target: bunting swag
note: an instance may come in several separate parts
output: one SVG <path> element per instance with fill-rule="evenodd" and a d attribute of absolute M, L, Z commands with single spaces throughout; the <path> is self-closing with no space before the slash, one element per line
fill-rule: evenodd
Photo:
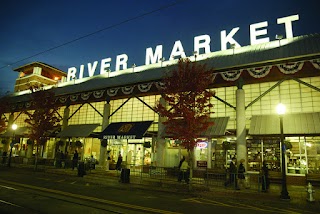
<path fill-rule="evenodd" d="M 250 68 L 247 70 L 249 74 L 253 77 L 258 78 L 262 78 L 268 75 L 271 70 L 272 66 L 264 66 L 266 67 L 254 68 Z"/>
<path fill-rule="evenodd" d="M 241 70 L 236 70 L 238 71 L 232 71 L 222 72 L 221 74 L 223 79 L 227 81 L 233 81 L 237 80 L 240 76 L 242 72 Z"/>
<path fill-rule="evenodd" d="M 107 92 L 108 95 L 111 96 L 115 96 L 117 93 L 119 89 L 120 88 L 111 88 L 113 89 L 108 89 Z"/>
<path fill-rule="evenodd" d="M 77 95 L 70 95 L 70 100 L 74 102 L 75 101 L 78 99 L 79 94 L 75 94 Z"/>
<path fill-rule="evenodd" d="M 155 83 L 157 88 L 157 89 L 161 90 L 159 89 L 164 89 L 165 85 L 163 82 L 157 82 Z"/>
<path fill-rule="evenodd" d="M 301 70 L 304 64 L 303 62 L 293 62 L 295 63 L 291 63 L 281 64 L 277 65 L 280 71 L 285 74 L 293 74 Z"/>
<path fill-rule="evenodd" d="M 262 78 L 267 76 L 270 72 L 273 67 L 277 67 L 282 73 L 287 74 L 293 74 L 301 70 L 305 62 L 304 61 L 300 61 L 296 62 L 293 62 L 281 64 L 273 65 L 269 65 L 261 67 L 252 68 L 222 72 L 213 74 L 212 81 L 213 83 L 219 73 L 225 81 L 236 81 L 240 76 L 243 72 L 247 71 L 252 77 L 257 78 Z M 135 87 L 141 92 L 147 92 L 151 89 L 154 84 L 158 90 L 163 88 L 166 86 L 160 81 L 155 82 L 145 83 L 129 86 L 120 87 L 123 94 L 128 95 L 132 93 Z M 89 99 L 90 95 L 93 93 L 94 98 L 100 99 L 99 98 L 103 97 L 105 91 L 107 91 L 107 95 L 111 97 L 116 96 L 120 88 L 113 88 L 105 90 L 99 90 L 91 92 L 81 93 L 82 100 L 86 100 Z M 320 70 L 320 58 L 318 59 L 314 59 L 306 62 L 310 62 L 315 68 Z M 77 101 L 80 94 L 70 95 L 70 101 Z M 69 96 L 63 96 L 56 99 L 62 103 L 65 103 Z"/>
<path fill-rule="evenodd" d="M 320 59 L 313 59 L 315 60 L 310 60 L 310 61 L 312 64 L 316 69 L 320 69 Z"/>
<path fill-rule="evenodd" d="M 105 91 L 106 90 L 98 90 L 100 91 L 95 91 L 93 92 L 93 96 L 98 99 L 102 97 Z"/>
<path fill-rule="evenodd" d="M 144 84 L 139 84 L 138 87 L 139 91 L 144 92 L 145 92 L 149 91 L 152 85 L 152 83 L 146 83 Z"/>
<path fill-rule="evenodd" d="M 92 93 L 93 92 L 89 92 L 85 93 L 81 93 L 81 96 L 82 100 L 88 100 L 90 96 Z"/>
<path fill-rule="evenodd" d="M 60 97 L 59 100 L 61 103 L 65 103 L 67 100 L 68 96 L 62 96 L 64 97 Z"/>
<path fill-rule="evenodd" d="M 125 93 L 127 95 L 132 93 L 134 89 L 135 86 L 126 86 L 121 88 L 124 95 Z"/>

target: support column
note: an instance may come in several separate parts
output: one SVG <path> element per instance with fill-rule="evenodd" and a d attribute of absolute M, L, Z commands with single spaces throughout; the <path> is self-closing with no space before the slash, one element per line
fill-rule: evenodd
<path fill-rule="evenodd" d="M 62 130 L 64 130 L 68 125 L 68 120 L 70 113 L 70 109 L 68 104 L 64 110 L 63 120 L 62 125 Z"/>
<path fill-rule="evenodd" d="M 111 107 L 109 102 L 107 101 L 104 106 L 103 118 L 102 125 L 102 131 L 109 125 L 110 107 Z M 105 165 L 106 167 L 107 151 L 107 147 L 109 146 L 104 147 L 100 145 L 99 165 L 104 167 Z M 107 170 L 109 170 L 108 167 Z"/>
<path fill-rule="evenodd" d="M 64 112 L 62 124 L 62 130 L 66 129 L 67 125 L 68 127 L 68 123 L 70 112 L 70 110 L 69 105 L 66 105 L 66 109 L 65 107 Z M 64 146 L 61 149 L 61 151 L 65 151 L 66 152 L 67 150 L 66 145 L 67 147 L 67 142 L 65 142 Z M 64 141 L 66 141 L 66 140 L 65 138 Z"/>
<path fill-rule="evenodd" d="M 212 168 L 212 139 L 208 139 L 207 152 L 207 168 L 210 169 Z"/>
<path fill-rule="evenodd" d="M 237 151 L 236 149 L 237 159 L 238 163 L 240 163 L 240 160 L 243 159 L 245 160 L 245 166 L 247 170 L 247 156 L 246 137 L 246 125 L 245 106 L 245 94 L 244 90 L 240 87 L 238 85 L 238 88 L 236 92 L 236 126 L 237 146 Z"/>
<path fill-rule="evenodd" d="M 155 166 L 158 166 L 163 167 L 164 165 L 165 143 L 165 139 L 160 136 L 164 133 L 165 129 L 165 125 L 163 123 L 166 119 L 163 117 L 159 116 L 158 129 L 157 139 L 156 148 L 156 162 Z M 160 99 L 160 103 L 162 106 L 166 106 L 166 102 L 164 98 L 162 96 Z"/>

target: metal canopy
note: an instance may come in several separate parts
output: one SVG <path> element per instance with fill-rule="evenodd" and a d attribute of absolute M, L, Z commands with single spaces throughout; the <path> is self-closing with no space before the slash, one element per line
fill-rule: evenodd
<path fill-rule="evenodd" d="M 23 136 L 27 134 L 28 133 L 28 129 L 30 128 L 27 127 L 18 127 L 14 132 L 13 130 L 9 128 L 7 131 L 0 135 L 0 137 L 13 137 L 13 135 L 18 136 Z"/>
<path fill-rule="evenodd" d="M 209 138 L 213 137 L 224 136 L 226 131 L 227 125 L 230 117 L 219 117 L 215 118 L 210 118 L 209 121 L 214 123 L 213 125 L 208 127 L 207 130 L 200 134 L 200 137 L 205 137 Z M 167 138 L 173 137 L 167 133 L 166 132 L 166 127 L 165 127 L 162 137 L 169 137 Z"/>
<path fill-rule="evenodd" d="M 283 131 L 284 135 L 320 135 L 320 112 L 315 113 L 308 113 L 286 114 L 283 117 Z M 252 117 L 249 131 L 249 135 L 280 135 L 280 120 L 278 115 L 257 115 Z"/>
<path fill-rule="evenodd" d="M 57 134 L 57 137 L 87 137 L 100 125 L 98 124 L 82 124 L 78 125 L 70 125 L 68 126 L 63 130 L 61 132 Z"/>

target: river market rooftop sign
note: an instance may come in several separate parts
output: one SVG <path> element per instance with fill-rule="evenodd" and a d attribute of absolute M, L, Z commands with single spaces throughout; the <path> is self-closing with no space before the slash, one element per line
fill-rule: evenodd
<path fill-rule="evenodd" d="M 116 55 L 114 72 L 110 72 L 112 58 L 106 58 L 96 61 L 81 65 L 79 68 L 73 67 L 68 68 L 67 78 L 67 82 L 72 80 L 84 78 L 85 68 L 90 78 L 99 72 L 99 76 L 105 74 L 109 77 L 120 75 L 128 72 L 128 60 L 129 58 L 127 54 Z M 254 45 L 269 42 L 270 39 L 267 34 L 268 21 L 256 23 L 249 25 L 250 37 L 250 45 Z M 211 39 L 209 35 L 200 35 L 194 37 L 194 49 L 193 53 L 195 58 L 200 53 L 208 54 L 211 53 L 210 47 Z M 145 65 L 149 65 L 159 63 L 164 63 L 163 50 L 163 45 L 157 45 L 154 50 L 152 47 L 146 48 L 145 61 Z M 242 46 L 232 37 L 241 29 L 237 27 L 228 32 L 225 30 L 221 31 L 220 34 L 221 51 L 227 50 L 228 44 L 234 48 L 238 48 Z M 293 33 L 292 22 L 299 20 L 299 15 L 294 15 L 290 16 L 284 17 L 277 19 L 277 24 L 285 26 L 286 38 L 293 38 Z M 183 46 L 180 40 L 176 40 L 174 44 L 169 58 L 169 62 L 181 57 L 185 59 L 186 55 Z M 132 71 L 138 72 L 138 68 L 134 71 L 136 65 L 132 65 Z"/>

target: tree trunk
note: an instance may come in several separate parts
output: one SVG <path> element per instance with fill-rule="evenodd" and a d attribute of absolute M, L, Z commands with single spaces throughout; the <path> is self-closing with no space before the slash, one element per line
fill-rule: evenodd
<path fill-rule="evenodd" d="M 38 161 L 38 157 L 39 147 L 37 142 L 36 148 L 35 161 L 34 170 L 37 171 Z"/>
<path fill-rule="evenodd" d="M 194 162 L 194 149 L 190 150 L 188 150 L 189 162 L 190 169 L 189 180 L 189 191 L 192 191 L 192 185 L 193 181 L 192 183 L 193 178 Z"/>

